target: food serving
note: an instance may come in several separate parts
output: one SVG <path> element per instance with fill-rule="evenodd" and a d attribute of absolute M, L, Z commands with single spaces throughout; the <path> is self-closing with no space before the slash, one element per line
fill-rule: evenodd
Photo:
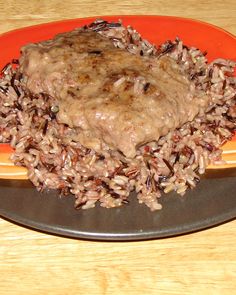
<path fill-rule="evenodd" d="M 98 19 L 96 22 L 68 33 L 61 34 L 52 39 L 23 47 L 20 60 L 14 60 L 2 70 L 1 87 L 1 118 L 0 125 L 1 129 L 0 142 L 10 142 L 15 151 L 13 158 L 15 164 L 27 167 L 29 178 L 39 191 L 48 188 L 60 190 L 62 194 L 74 193 L 76 208 L 92 208 L 98 200 L 105 207 L 115 207 L 129 202 L 130 191 L 136 190 L 139 203 L 144 203 L 153 210 L 162 208 L 158 200 L 162 191 L 166 193 L 174 190 L 182 196 L 188 187 L 194 188 L 209 163 L 215 163 L 221 161 L 221 152 L 219 148 L 225 141 L 231 138 L 236 126 L 235 122 L 236 112 L 236 82 L 233 74 L 235 62 L 219 59 L 207 64 L 206 54 L 195 48 L 184 46 L 181 40 L 168 41 L 157 47 L 145 40 L 131 27 L 124 28 L 121 22 L 111 23 Z"/>

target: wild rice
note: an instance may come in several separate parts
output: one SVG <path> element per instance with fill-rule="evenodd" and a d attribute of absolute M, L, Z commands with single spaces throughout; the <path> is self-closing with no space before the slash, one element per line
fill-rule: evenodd
<path fill-rule="evenodd" d="M 151 210 L 157 210 L 162 208 L 158 201 L 162 192 L 168 193 L 174 190 L 182 196 L 188 188 L 194 188 L 199 181 L 199 175 L 204 173 L 207 165 L 211 163 L 218 163 L 222 161 L 220 147 L 223 143 L 231 138 L 236 128 L 236 80 L 233 76 L 235 62 L 221 59 L 216 60 L 208 64 L 206 54 L 195 48 L 188 48 L 178 38 L 174 41 L 168 41 L 157 48 L 142 38 L 139 33 L 130 26 L 126 28 L 120 23 L 109 23 L 102 20 L 98 20 L 86 27 L 112 40 L 115 46 L 126 49 L 133 54 L 159 57 L 164 55 L 168 55 L 177 61 L 193 82 L 196 89 L 204 90 L 213 100 L 206 113 L 202 112 L 192 121 L 162 137 L 156 142 L 151 142 L 137 149 L 137 156 L 133 159 L 127 159 L 120 153 L 109 150 L 100 155 L 94 151 L 86 148 L 79 143 L 71 140 L 69 135 L 77 131 L 57 122 L 56 115 L 59 109 L 54 99 L 44 93 L 33 95 L 23 88 L 21 83 L 22 79 L 18 74 L 17 69 L 18 61 L 14 60 L 2 69 L 0 83 L 0 142 L 9 142 L 16 151 L 12 157 L 15 164 L 27 167 L 29 178 L 40 192 L 45 188 L 58 189 L 64 196 L 71 192 L 75 197 L 75 208 L 91 209 L 99 201 L 101 206 L 108 208 L 127 204 L 130 192 L 136 190 L 138 202 L 146 204 Z M 143 80 L 137 80 L 134 86 L 134 92 L 147 91 L 150 84 Z M 124 81 L 123 76 L 113 83 L 115 87 L 119 87 Z"/>

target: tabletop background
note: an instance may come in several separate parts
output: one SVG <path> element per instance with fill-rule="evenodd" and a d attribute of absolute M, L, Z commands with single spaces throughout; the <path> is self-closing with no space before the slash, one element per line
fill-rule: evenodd
<path fill-rule="evenodd" d="M 0 295 L 23 294 L 62 294 L 168 294 L 236 294 L 236 220 L 214 228 L 191 234 L 177 237 L 141 242 L 95 242 L 69 239 L 41 233 L 18 226 L 4 220 L 0 218 Z M 57 20 L 98 15 L 135 14 L 172 15 L 194 18 L 205 21 L 219 26 L 236 35 L 236 2 L 232 0 L 199 1 L 191 0 L 182 1 L 177 0 L 165 1 L 145 0 L 141 1 L 133 0 L 120 1 L 114 0 L 100 0 L 60 1 L 52 0 L 30 1 L 14 0 L 4 1 L 0 0 L 0 33 L 16 28 Z"/>

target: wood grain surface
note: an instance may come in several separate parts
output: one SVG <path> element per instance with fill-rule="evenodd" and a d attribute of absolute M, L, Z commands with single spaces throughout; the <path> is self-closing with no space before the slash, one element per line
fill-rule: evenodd
<path fill-rule="evenodd" d="M 214 228 L 188 235 L 165 239 L 140 242 L 121 243 L 105 242 L 93 242 L 68 239 L 45 234 L 24 228 L 0 219 L 0 295 L 34 294 L 62 294 L 168 294 L 236 294 L 236 220 Z M 191 0 L 187 1 L 165 1 L 145 0 L 141 1 L 129 0 L 122 1 L 108 0 L 96 0 L 38 1 L 13 0 L 7 1 L 0 0 L 0 32 L 4 32 L 12 29 L 49 21 L 97 15 L 137 14 L 175 15 L 199 19 L 220 26 L 236 35 L 236 1 L 211 1 Z"/>

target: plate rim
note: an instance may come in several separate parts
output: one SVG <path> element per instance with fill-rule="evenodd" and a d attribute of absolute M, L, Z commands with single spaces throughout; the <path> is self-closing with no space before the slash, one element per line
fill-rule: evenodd
<path fill-rule="evenodd" d="M 4 215 L 4 210 L 0 209 L 0 217 L 7 221 L 17 225 L 22 226 L 29 229 L 34 230 L 41 232 L 45 234 L 52 234 L 60 237 L 93 241 L 116 242 L 123 242 L 142 241 L 158 239 L 171 238 L 190 234 L 200 232 L 204 230 L 210 229 L 236 220 L 236 206 L 232 212 L 228 212 L 224 214 L 220 215 L 220 218 L 216 218 L 212 217 L 211 218 L 191 223 L 191 227 L 193 225 L 190 229 L 188 225 L 181 226 L 181 232 L 176 225 L 171 231 L 167 230 L 158 232 L 154 231 L 147 232 L 127 233 L 122 234 L 118 233 L 116 234 L 100 232 L 101 233 L 85 232 L 76 230 L 72 230 L 67 227 L 59 226 L 51 226 L 47 224 L 41 222 L 37 222 L 21 217 L 16 218 L 11 214 L 5 213 Z M 215 221 L 209 223 L 209 219 Z"/>
<path fill-rule="evenodd" d="M 123 18 L 121 17 L 128 18 L 160 18 L 165 19 L 180 20 L 192 22 L 202 24 L 218 30 L 226 34 L 236 40 L 236 35 L 217 25 L 200 20 L 189 17 L 185 17 L 170 15 L 155 15 L 143 14 L 145 15 L 137 14 L 138 15 L 132 14 L 125 14 L 123 15 L 115 14 L 113 15 L 99 15 L 82 17 L 65 19 L 46 22 L 47 23 L 41 23 L 33 25 L 25 26 L 14 29 L 4 32 L 0 34 L 0 38 L 12 33 L 16 33 L 22 30 L 27 29 L 32 29 L 49 25 L 53 25 L 59 23 L 65 23 L 77 21 L 87 20 L 91 20 L 107 18 Z"/>

